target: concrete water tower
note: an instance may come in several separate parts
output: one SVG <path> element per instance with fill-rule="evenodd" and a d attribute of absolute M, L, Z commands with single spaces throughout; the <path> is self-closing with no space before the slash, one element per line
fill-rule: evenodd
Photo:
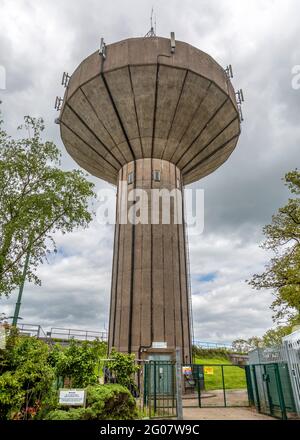
<path fill-rule="evenodd" d="M 240 111 L 235 92 L 231 84 L 229 71 L 224 69 L 207 54 L 189 44 L 175 40 L 172 33 L 170 39 L 153 36 L 149 38 L 132 38 L 106 46 L 102 40 L 100 50 L 87 57 L 70 76 L 63 76 L 66 87 L 64 98 L 59 103 L 61 136 L 66 149 L 78 164 L 92 174 L 114 185 L 126 180 L 129 188 L 143 188 L 149 193 L 155 188 L 179 189 L 210 174 L 226 161 L 236 146 L 240 132 Z M 184 224 L 162 224 L 161 217 L 158 224 L 120 224 L 122 202 L 118 207 L 116 217 L 109 326 L 109 349 L 115 347 L 118 351 L 135 353 L 137 357 L 161 357 L 165 359 L 173 355 L 175 347 L 181 347 L 183 362 L 191 362 L 191 315 L 185 234 Z M 122 197 L 118 190 L 118 198 Z"/>

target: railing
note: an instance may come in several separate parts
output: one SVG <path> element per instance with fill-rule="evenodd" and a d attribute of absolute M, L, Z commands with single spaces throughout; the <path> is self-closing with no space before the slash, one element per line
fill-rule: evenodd
<path fill-rule="evenodd" d="M 89 341 L 98 339 L 102 341 L 107 341 L 108 335 L 106 331 L 97 332 L 97 331 L 77 329 L 71 329 L 56 327 L 51 328 L 51 330 L 45 332 L 40 325 L 32 324 L 18 324 L 18 328 L 20 333 L 25 335 L 34 336 L 38 338 L 53 339 L 69 340 L 73 339 L 78 340 L 89 340 Z"/>
<path fill-rule="evenodd" d="M 88 330 L 57 327 L 53 327 L 48 331 L 44 331 L 41 325 L 31 324 L 18 324 L 18 328 L 20 333 L 41 338 L 47 338 L 68 340 L 72 339 L 81 340 L 93 340 L 98 339 L 102 341 L 107 341 L 108 337 L 108 331 L 96 331 Z M 217 349 L 219 348 L 232 350 L 232 345 L 229 343 L 214 342 L 206 341 L 201 341 L 194 338 L 192 344 L 200 348 L 211 349 Z"/>
<path fill-rule="evenodd" d="M 20 333 L 25 335 L 34 336 L 35 336 L 39 338 L 46 337 L 46 335 L 44 331 L 40 325 L 32 324 L 18 324 L 18 328 Z"/>
<path fill-rule="evenodd" d="M 234 351 L 231 343 L 222 343 L 206 341 L 202 341 L 195 339 L 193 341 L 193 345 L 197 346 L 196 347 L 208 349 L 225 349 L 232 350 Z"/>
<path fill-rule="evenodd" d="M 47 331 L 47 336 L 53 339 L 59 339 L 68 340 L 72 339 L 79 340 L 89 340 L 89 341 L 98 339 L 102 341 L 107 341 L 108 336 L 106 331 L 105 333 L 105 331 L 100 332 L 88 330 L 75 329 L 71 329 L 61 328 L 56 327 L 51 329 L 48 333 Z"/>

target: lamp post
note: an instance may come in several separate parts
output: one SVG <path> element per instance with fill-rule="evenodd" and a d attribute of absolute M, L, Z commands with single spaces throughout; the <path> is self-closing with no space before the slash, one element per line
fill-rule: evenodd
<path fill-rule="evenodd" d="M 29 262 L 31 247 L 31 239 L 30 239 L 28 248 L 25 261 L 21 282 L 19 289 L 19 292 L 17 301 L 15 307 L 14 315 L 13 317 L 12 326 L 16 327 L 19 319 L 19 313 L 21 305 L 22 296 L 26 277 Z"/>

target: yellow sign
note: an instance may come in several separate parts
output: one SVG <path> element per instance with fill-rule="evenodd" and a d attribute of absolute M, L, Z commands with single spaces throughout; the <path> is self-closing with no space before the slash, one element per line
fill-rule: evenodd
<path fill-rule="evenodd" d="M 214 369 L 211 367 L 204 367 L 204 374 L 211 375 L 215 374 L 214 373 Z"/>

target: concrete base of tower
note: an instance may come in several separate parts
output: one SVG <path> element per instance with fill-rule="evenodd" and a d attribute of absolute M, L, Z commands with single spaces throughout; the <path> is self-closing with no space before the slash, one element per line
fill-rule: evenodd
<path fill-rule="evenodd" d="M 188 286 L 185 230 L 183 208 L 182 177 L 179 169 L 172 163 L 164 160 L 148 158 L 136 160 L 123 166 L 119 173 L 119 179 L 114 247 L 109 333 L 109 351 L 113 348 L 121 352 L 134 353 L 136 357 L 144 359 L 156 355 L 175 357 L 175 347 L 182 347 L 182 362 L 191 362 L 191 334 L 189 292 Z M 170 221 L 166 224 L 165 210 L 169 210 Z M 157 197 L 161 201 L 158 205 L 153 202 Z M 132 212 L 136 215 L 132 223 Z"/>

